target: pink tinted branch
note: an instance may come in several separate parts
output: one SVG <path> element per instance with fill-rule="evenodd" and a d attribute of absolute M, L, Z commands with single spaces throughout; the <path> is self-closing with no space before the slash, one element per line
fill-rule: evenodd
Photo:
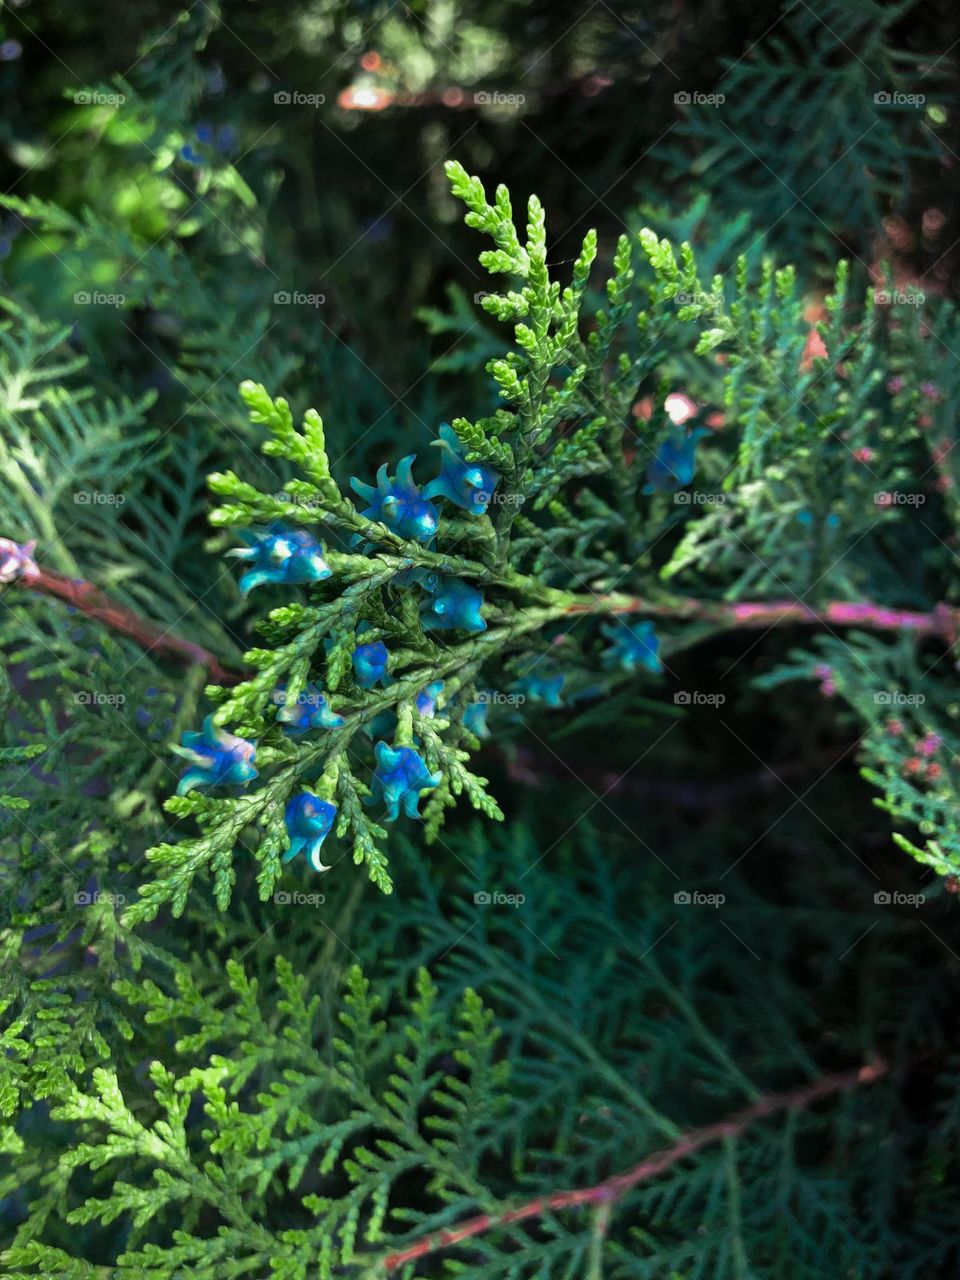
<path fill-rule="evenodd" d="M 70 577 L 31 563 L 15 581 L 21 586 L 61 600 L 84 614 L 133 639 L 145 650 L 166 653 L 183 661 L 207 667 L 212 681 L 224 685 L 239 683 L 243 678 L 240 674 L 225 668 L 214 655 L 200 645 L 182 638 L 160 627 L 115 601 L 89 581 Z"/>
<path fill-rule="evenodd" d="M 941 603 L 930 613 L 899 610 L 871 603 L 830 602 L 818 610 L 797 601 L 724 603 L 690 599 L 667 602 L 648 601 L 638 597 L 596 594 L 561 606 L 562 614 L 643 614 L 649 618 L 700 621 L 722 627 L 768 628 L 785 624 L 858 626 L 881 630 L 908 631 L 918 636 L 936 636 L 952 647 L 960 634 L 960 611 Z M 145 650 L 161 652 L 208 668 L 212 680 L 223 685 L 235 685 L 245 677 L 223 666 L 217 658 L 202 646 L 166 631 L 112 599 L 88 580 L 69 577 L 35 563 L 32 558 L 33 543 L 22 546 L 0 538 L 0 583 L 10 582 L 60 599 L 84 614 L 137 641 Z"/>
<path fill-rule="evenodd" d="M 889 1072 L 885 1063 L 878 1062 L 847 1072 L 826 1076 L 810 1084 L 784 1093 L 768 1095 L 722 1122 L 691 1131 L 671 1147 L 651 1155 L 631 1169 L 587 1188 L 558 1192 L 537 1198 L 519 1207 L 497 1214 L 485 1214 L 469 1219 L 458 1226 L 432 1233 L 406 1249 L 387 1256 L 383 1263 L 387 1275 L 406 1263 L 421 1258 L 440 1249 L 455 1245 L 492 1229 L 517 1223 L 555 1211 L 586 1205 L 609 1206 L 638 1184 L 658 1176 L 676 1163 L 717 1142 L 737 1136 L 757 1121 L 786 1110 L 803 1110 L 834 1094 L 879 1081 Z"/>
<path fill-rule="evenodd" d="M 929 613 L 896 609 L 867 602 L 829 602 L 818 610 L 797 600 L 729 603 L 691 600 L 661 603 L 640 598 L 598 595 L 592 598 L 568 606 L 566 612 L 589 614 L 606 612 L 616 614 L 642 613 L 652 618 L 702 621 L 728 627 L 764 628 L 787 624 L 857 626 L 880 630 L 906 631 L 921 636 L 936 636 L 953 646 L 960 631 L 960 611 L 942 603 Z"/>

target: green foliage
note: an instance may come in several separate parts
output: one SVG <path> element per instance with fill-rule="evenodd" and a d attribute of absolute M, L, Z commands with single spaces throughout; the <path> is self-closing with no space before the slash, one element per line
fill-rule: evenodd
<path fill-rule="evenodd" d="M 188 970 L 177 972 L 177 993 L 169 996 L 153 984 L 118 988 L 151 1024 L 180 1029 L 196 1023 L 199 1029 L 178 1039 L 178 1049 L 196 1063 L 179 1076 L 156 1061 L 151 1065 L 155 1118 L 147 1125 L 129 1109 L 115 1073 L 95 1067 L 88 1085 L 62 1088 L 51 1116 L 79 1126 L 93 1141 L 78 1145 L 55 1176 L 62 1192 L 72 1177 L 123 1162 L 123 1176 L 107 1199 L 90 1197 L 67 1216 L 76 1225 L 128 1218 L 135 1234 L 119 1260 L 120 1267 L 173 1275 L 186 1266 L 197 1276 L 240 1274 L 254 1266 L 278 1276 L 331 1275 L 353 1262 L 357 1275 L 365 1269 L 356 1254 L 381 1243 L 390 1187 L 413 1169 L 429 1173 L 429 1190 L 451 1214 L 480 1195 L 474 1172 L 483 1152 L 483 1133 L 502 1106 L 505 1064 L 492 1061 L 497 1035 L 477 995 L 466 991 L 454 1017 L 443 1020 L 435 1009 L 437 990 L 422 970 L 409 1005 L 387 1021 L 380 1018 L 381 1002 L 357 967 L 347 976 L 340 1031 L 324 1054 L 315 1042 L 318 1004 L 288 964 L 277 958 L 278 1020 L 270 1027 L 259 1004 L 257 987 L 234 961 L 226 967 L 231 1002 L 216 1013 Z M 298 1192 L 308 1166 L 323 1178 L 337 1172 L 350 1183 L 344 1194 L 307 1193 L 301 1200 L 312 1221 L 272 1235 L 258 1219 L 279 1191 Z M 40 1245 L 12 1248 L 7 1264 L 58 1264 Z M 148 1241 L 160 1219 L 181 1224 L 167 1248 Z M 192 1098 L 201 1098 L 211 1127 L 198 1132 L 187 1120 Z M 455 1077 L 433 1070 L 433 1061 L 446 1052 L 459 1070 Z M 225 1225 L 214 1237 L 198 1227 L 200 1217 L 215 1214 Z M 220 1051 L 203 1057 L 212 1046 L 233 1049 L 243 1044 L 235 1072 Z M 43 1225 L 35 1218 L 23 1239 Z M 318 1106 L 328 1117 L 318 1124 Z"/>
<path fill-rule="evenodd" d="M 316 934 L 325 906 L 292 907 L 284 930 L 303 967 L 255 948 L 224 966 L 198 948 L 145 980 L 115 982 L 115 994 L 152 1058 L 132 1071 L 78 1062 L 46 1088 L 55 1125 L 50 1148 L 10 1174 L 9 1187 L 43 1187 L 4 1257 L 5 1275 L 86 1274 L 66 1232 L 95 1226 L 95 1256 L 129 1274 L 367 1277 L 383 1274 L 385 1257 L 478 1211 L 496 1215 L 538 1194 L 591 1184 L 676 1141 L 685 1130 L 753 1102 L 762 1093 L 813 1079 L 823 1069 L 826 1037 L 842 1055 L 889 1054 L 894 1079 L 927 1037 L 942 990 L 919 991 L 908 981 L 925 950 L 938 945 L 908 916 L 888 915 L 869 939 L 872 989 L 853 996 L 836 959 L 871 921 L 869 876 L 850 861 L 830 888 L 852 906 L 818 915 L 801 904 L 765 902 L 741 880 L 726 880 L 726 905 L 680 921 L 671 874 L 657 867 L 643 884 L 610 866 L 608 842 L 584 830 L 573 862 L 549 871 L 531 834 L 519 827 L 492 847 L 480 827 L 461 846 L 464 869 L 443 888 L 422 870 L 404 879 L 402 902 L 373 898 L 335 921 L 377 986 L 351 961 L 336 979 Z M 907 1260 L 944 1205 L 937 1199 L 895 1221 L 887 1197 L 905 1195 L 924 1155 L 893 1150 L 888 1134 L 900 1115 L 895 1083 L 880 1083 L 866 1095 L 836 1096 L 814 1111 L 772 1116 L 622 1197 L 599 1235 L 595 1211 L 586 1205 L 493 1230 L 399 1269 L 401 1276 L 460 1275 L 548 1280 L 590 1273 L 651 1278 L 662 1273 L 736 1275 L 738 1256 L 759 1274 L 818 1280 L 845 1270 L 880 1276 L 889 1258 Z M 497 884 L 519 891 L 519 905 L 476 905 L 477 887 Z M 956 1117 L 948 1115 L 935 1142 L 953 1178 Z M 10 1056 L 30 1071 L 41 1054 L 9 1038 Z M 755 960 L 805 956 L 792 978 Z M 838 1142 L 844 1150 L 842 1185 L 829 1171 Z M 230 944 L 242 943 L 245 925 L 227 925 Z M 669 949 L 657 945 L 668 926 L 679 931 Z"/>
<path fill-rule="evenodd" d="M 707 10 L 432 0 L 294 0 L 281 8 L 227 0 L 176 10 L 38 0 L 0 13 L 0 593 L 0 1273 L 15 1277 L 555 1280 L 939 1280 L 960 1266 L 956 891 L 960 869 L 956 676 L 959 363 L 949 71 L 942 7 L 856 2 Z M 416 481 L 435 476 L 437 428 L 449 420 L 467 461 L 498 476 L 486 514 L 437 498 L 438 534 L 422 543 L 367 515 L 347 486 L 417 451 Z M 278 522 L 321 543 L 330 578 L 242 593 L 224 552 Z M 256 780 L 179 794 L 173 747 L 211 712 L 216 726 L 256 742 Z M 387 821 L 374 741 L 415 749 L 428 776 L 419 823 Z M 306 790 L 337 808 L 319 876 L 291 850 L 287 803 Z M 479 593 L 483 628 L 427 626 L 442 579 Z M 288 733 L 277 704 L 320 686 L 339 725 Z M 387 681 L 368 688 L 353 669 L 359 641 L 387 645 Z M 688 477 L 664 477 L 664 461 L 692 427 L 704 435 Z M 851 1087 L 777 1110 L 777 1098 L 840 1073 Z M 16 576 L 5 540 L 31 545 L 39 569 Z M 721 107 L 676 101 L 680 90 L 725 94 Z M 925 94 L 925 103 L 875 101 L 876 92 Z"/>

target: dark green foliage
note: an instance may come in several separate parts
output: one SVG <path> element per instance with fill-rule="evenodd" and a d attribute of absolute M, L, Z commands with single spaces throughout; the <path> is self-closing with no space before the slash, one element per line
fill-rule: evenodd
<path fill-rule="evenodd" d="M 950 990 L 916 987 L 914 966 L 940 947 L 912 914 L 892 913 L 876 925 L 870 876 L 851 861 L 831 874 L 829 910 L 788 903 L 789 890 L 768 900 L 737 877 L 725 879 L 723 908 L 674 906 L 675 874 L 652 864 L 641 890 L 630 870 L 611 872 L 610 849 L 585 830 L 574 843 L 576 861 L 550 870 L 528 831 L 491 844 L 480 828 L 460 843 L 463 871 L 443 890 L 425 872 L 403 878 L 401 902 L 311 905 L 307 894 L 285 923 L 286 949 L 299 955 L 299 970 L 234 924 L 215 952 L 163 963 L 151 980 L 118 982 L 115 991 L 153 1062 L 148 1097 L 131 1109 L 146 1069 L 96 1067 L 102 1047 L 61 1081 L 43 1081 L 39 1055 L 9 1039 L 14 1058 L 59 1122 L 48 1155 L 19 1163 L 10 1191 L 43 1176 L 46 1192 L 6 1257 L 7 1275 L 69 1274 L 73 1251 L 51 1211 L 66 1202 L 73 1224 L 99 1223 L 93 1257 L 120 1251 L 120 1274 L 375 1276 L 390 1251 L 468 1213 L 497 1210 L 554 1189 L 591 1184 L 768 1091 L 811 1080 L 839 1058 L 888 1054 L 896 1082 L 922 1053 L 937 1052 L 936 1026 Z M 589 1207 L 487 1234 L 400 1274 L 544 1277 L 587 1275 L 602 1255 L 604 1276 L 737 1275 L 745 1263 L 759 1274 L 819 1278 L 844 1272 L 878 1276 L 911 1257 L 915 1240 L 936 1232 L 941 1200 L 893 1210 L 925 1156 L 910 1141 L 890 1142 L 903 1116 L 895 1082 L 758 1125 L 637 1191 L 616 1207 L 599 1256 Z M 872 922 L 863 957 L 872 981 L 858 996 L 850 990 L 843 957 Z M 526 901 L 477 908 L 473 895 L 498 885 Z M 953 1177 L 949 1115 L 935 1142 Z M 316 927 L 329 918 L 358 963 Z M 843 1144 L 842 1177 L 826 1165 L 835 1143 Z M 244 959 L 218 963 L 227 937 Z M 677 853 L 686 876 L 703 859 Z M 375 991 L 358 966 L 378 975 Z M 942 907 L 929 917 L 944 928 Z"/>
<path fill-rule="evenodd" d="M 0 12 L 0 538 L 30 544 L 41 570 L 0 584 L 0 1275 L 88 1280 L 346 1280 L 946 1280 L 960 1269 L 958 1052 L 956 566 L 958 365 L 952 13 L 943 2 L 592 6 L 467 0 L 345 0 L 88 7 L 34 0 Z M 486 515 L 442 502 L 437 538 L 418 543 L 367 517 L 349 485 L 415 452 L 418 483 L 436 476 L 440 422 L 499 480 Z M 277 519 L 322 541 L 330 578 L 240 591 L 228 550 Z M 182 764 L 170 749 L 208 715 L 258 744 L 250 786 L 176 791 Z M 707 1127 L 838 1074 L 851 1086 L 753 1119 L 607 1199 L 603 1184 Z M 392 825 L 375 775 L 374 739 L 416 748 L 440 782 Z M 285 803 L 306 788 L 339 806 L 319 875 L 288 851 Z M 435 576 L 481 593 L 484 630 L 428 627 Z M 281 728 L 274 697 L 318 685 L 344 724 L 294 735 Z M 662 462 L 683 412 L 703 434 L 688 483 L 664 483 Z M 367 688 L 352 675 L 358 623 L 388 647 L 390 683 Z M 106 617 L 67 603 L 87 583 L 109 595 Z M 155 637 L 201 645 L 223 677 Z M 428 1235 L 491 1218 L 455 1245 Z M 548 1212 L 540 1198 L 573 1190 L 583 1203 Z M 878 92 L 925 95 L 925 103 L 873 101 Z M 442 679 L 432 716 L 416 699 Z M 725 95 L 720 108 L 676 94 Z"/>
<path fill-rule="evenodd" d="M 872 250 L 863 229 L 877 227 L 886 211 L 902 209 L 912 169 L 934 171 L 948 117 L 949 73 L 936 32 L 917 31 L 914 0 L 892 5 L 870 0 L 824 0 L 816 5 L 784 3 L 780 16 L 762 42 L 737 54 L 717 82 L 682 87 L 724 97 L 720 107 L 692 101 L 663 151 L 667 164 L 695 193 L 705 178 L 724 214 L 736 214 L 745 208 L 744 192 L 748 192 L 752 231 L 793 261 L 815 248 L 828 258 L 838 251 L 865 256 Z M 901 47 L 902 32 L 910 31 L 912 48 Z M 925 34 L 930 47 L 919 45 Z"/>

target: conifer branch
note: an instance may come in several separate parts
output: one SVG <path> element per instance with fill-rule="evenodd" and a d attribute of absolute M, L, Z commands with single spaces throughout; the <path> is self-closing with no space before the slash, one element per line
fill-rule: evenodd
<path fill-rule="evenodd" d="M 804 1110 L 835 1094 L 876 1082 L 887 1076 L 889 1069 L 884 1062 L 878 1061 L 847 1072 L 832 1074 L 792 1090 L 766 1096 L 723 1121 L 690 1131 L 673 1145 L 649 1156 L 631 1169 L 589 1187 L 552 1193 L 498 1214 L 479 1215 L 454 1228 L 433 1232 L 405 1250 L 388 1255 L 383 1262 L 388 1275 L 403 1265 L 496 1228 L 511 1225 L 553 1212 L 585 1205 L 610 1206 L 638 1184 L 656 1177 L 680 1161 L 715 1143 L 738 1136 L 754 1123 L 786 1110 Z"/>
<path fill-rule="evenodd" d="M 146 625 L 71 577 L 50 579 L 47 589 L 145 644 L 203 664 L 221 684 L 207 691 L 216 708 L 173 749 L 191 763 L 164 808 L 196 822 L 200 836 L 148 849 L 147 860 L 165 871 L 125 917 L 147 919 L 171 898 L 180 912 L 196 874 L 214 868 L 218 905 L 230 903 L 239 833 L 255 835 L 260 898 L 267 901 L 287 861 L 303 850 L 317 871 L 325 836 L 351 839 L 354 859 L 389 893 L 384 824 L 421 817 L 430 844 L 460 797 L 494 821 L 505 815 L 470 758 L 512 713 L 487 712 L 496 702 L 598 707 L 636 675 L 661 676 L 664 658 L 725 630 L 799 624 L 853 630 L 844 644 L 871 643 L 870 631 L 905 638 L 895 649 L 901 669 L 922 637 L 955 647 L 959 611 L 940 602 L 929 614 L 860 600 L 870 556 L 885 553 L 887 533 L 928 498 L 915 457 L 930 452 L 919 426 L 889 447 L 887 421 L 932 396 L 926 381 L 899 402 L 902 378 L 881 385 L 877 363 L 886 338 L 875 297 L 849 308 L 849 266 L 840 262 L 816 334 L 824 354 L 806 359 L 810 328 L 794 269 L 739 260 L 733 278 L 708 277 L 689 242 L 677 249 L 648 228 L 617 240 L 600 310 L 586 313 L 599 237 L 588 230 L 565 283 L 552 277 L 544 206 L 531 194 L 522 217 L 502 184 L 489 198 L 481 181 L 452 160 L 445 165 L 452 193 L 465 207 L 465 223 L 488 240 L 478 259 L 501 287 L 481 297 L 484 313 L 513 328 L 512 346 L 485 364 L 501 402 L 491 414 L 441 424 L 429 461 L 411 454 L 381 462 L 374 475 L 349 477 L 350 497 L 332 472 L 322 415 L 310 407 L 297 425 L 289 401 L 249 378 L 239 388 L 262 451 L 293 472 L 280 491 L 267 492 L 230 470 L 210 473 L 214 526 L 238 531 L 242 595 L 269 584 L 301 590 L 254 625 L 263 641 L 243 655 L 250 674 L 227 673 L 208 651 Z M 947 792 L 939 760 L 922 769 L 912 757 L 883 767 L 923 783 L 889 801 L 930 835 L 942 832 Z M 865 695 L 863 706 L 928 704 L 938 692 L 906 692 L 893 671 Z M 10 546 L 0 579 L 43 583 L 29 544 Z M 923 725 L 923 752 L 955 751 L 946 734 Z M 952 870 L 954 851 L 933 841 L 921 860 Z M 830 664 L 798 672 L 819 677 L 824 693 L 842 687 Z M 916 598 L 887 575 L 882 593 L 892 601 Z M 244 788 L 258 776 L 262 782 L 246 795 L 207 795 L 209 787 Z M 902 721 L 874 711 L 869 724 L 901 733 Z M 649 389 L 650 415 L 642 427 L 635 411 Z M 677 378 L 695 394 L 667 394 Z M 709 405 L 722 402 L 721 433 Z M 192 599 L 167 616 L 186 617 Z M 578 616 L 601 622 L 572 629 Z M 942 585 L 924 603 L 944 599 Z"/>
<path fill-rule="evenodd" d="M 960 611 L 942 603 L 930 612 L 903 610 L 868 602 L 829 602 L 817 610 L 799 601 L 770 601 L 714 602 L 692 598 L 662 602 L 612 594 L 577 597 L 555 608 L 556 615 L 621 615 L 642 614 L 650 618 L 707 622 L 726 628 L 770 628 L 780 625 L 856 626 L 873 630 L 910 632 L 918 636 L 936 636 L 953 646 L 960 634 Z M 226 667 L 203 646 L 161 628 L 133 610 L 117 602 L 88 580 L 70 577 L 38 565 L 17 579 L 21 586 L 65 601 L 68 605 L 139 643 L 147 651 L 159 651 L 189 663 L 208 667 L 212 681 L 233 687 L 245 677 Z"/>

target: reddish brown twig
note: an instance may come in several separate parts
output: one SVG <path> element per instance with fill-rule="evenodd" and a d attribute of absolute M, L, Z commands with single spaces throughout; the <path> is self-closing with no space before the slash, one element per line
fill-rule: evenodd
<path fill-rule="evenodd" d="M 566 606 L 567 614 L 643 614 L 650 618 L 699 621 L 722 627 L 762 628 L 794 623 L 833 626 L 861 626 L 873 629 L 908 631 L 918 636 L 936 636 L 952 647 L 960 634 L 960 611 L 941 603 L 930 613 L 894 609 L 870 603 L 830 602 L 818 610 L 797 601 L 724 603 L 690 599 L 664 602 L 648 601 L 638 597 L 597 595 Z M 164 630 L 112 599 L 87 580 L 72 578 L 38 565 L 28 558 L 15 580 L 20 586 L 59 598 L 90 617 L 135 640 L 148 651 L 156 650 L 207 667 L 214 682 L 233 686 L 245 677 L 222 666 L 218 659 L 204 647 Z M 0 539 L 7 548 L 16 545 Z"/>
<path fill-rule="evenodd" d="M 86 615 L 133 639 L 146 650 L 166 653 L 185 661 L 208 667 L 212 681 L 221 684 L 237 684 L 243 679 L 241 675 L 224 667 L 214 655 L 200 645 L 182 638 L 160 627 L 113 600 L 91 582 L 66 576 L 56 571 L 33 565 L 15 580 L 18 585 L 62 600 Z"/>
<path fill-rule="evenodd" d="M 495 1228 L 517 1223 L 550 1212 L 588 1204 L 607 1205 L 616 1201 L 634 1186 L 659 1175 L 678 1162 L 707 1146 L 737 1135 L 757 1121 L 784 1110 L 807 1108 L 825 1098 L 883 1078 L 889 1071 L 885 1063 L 878 1062 L 847 1072 L 826 1076 L 808 1085 L 783 1093 L 769 1095 L 722 1122 L 691 1131 L 674 1145 L 650 1156 L 631 1169 L 590 1187 L 546 1195 L 503 1213 L 479 1215 L 452 1228 L 434 1232 L 404 1250 L 387 1256 L 383 1263 L 387 1274 L 410 1262 L 442 1248 L 451 1246 Z"/>

